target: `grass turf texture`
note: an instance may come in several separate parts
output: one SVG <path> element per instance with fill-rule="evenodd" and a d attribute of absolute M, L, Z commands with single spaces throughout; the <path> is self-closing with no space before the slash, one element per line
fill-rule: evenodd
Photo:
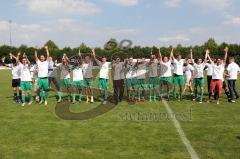
<path fill-rule="evenodd" d="M 135 105 L 130 105 L 126 102 L 122 102 L 119 106 L 107 113 L 90 120 L 82 121 L 67 121 L 56 117 L 54 110 L 56 102 L 55 93 L 51 92 L 48 106 L 39 105 L 35 103 L 30 106 L 21 107 L 12 103 L 11 76 L 9 70 L 1 70 L 0 85 L 0 159 L 39 158 L 64 159 L 66 158 L 77 159 L 81 158 L 86 159 L 111 159 L 115 158 L 124 159 L 157 159 L 161 158 L 172 159 L 186 159 L 190 157 L 177 132 L 171 120 L 151 121 L 124 120 L 121 115 L 127 112 L 134 114 L 134 113 L 161 112 L 165 113 L 167 112 L 162 102 L 158 102 L 154 104 L 146 102 Z M 221 102 L 221 105 L 202 103 L 204 104 L 198 104 L 189 100 L 185 100 L 181 102 L 174 101 L 170 101 L 169 105 L 174 112 L 185 112 L 191 108 L 192 114 L 192 121 L 179 121 L 187 137 L 198 154 L 200 158 L 224 159 L 227 158 L 236 159 L 240 158 L 240 102 L 233 104 L 226 103 L 225 95 Z M 72 112 L 82 112 L 95 107 L 100 103 L 88 104 L 83 103 L 71 105 Z"/>

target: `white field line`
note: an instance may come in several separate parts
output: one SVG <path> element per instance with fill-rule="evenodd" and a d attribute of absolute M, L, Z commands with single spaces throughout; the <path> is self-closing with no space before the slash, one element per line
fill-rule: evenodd
<path fill-rule="evenodd" d="M 187 138 L 179 122 L 176 118 L 177 117 L 173 117 L 171 118 L 174 125 L 182 141 L 182 142 L 185 146 L 192 159 L 199 159 L 198 155 L 192 146 L 190 142 Z M 163 103 L 169 115 L 172 115 L 173 113 L 172 109 L 169 107 L 168 103 L 164 100 L 163 99 Z"/>

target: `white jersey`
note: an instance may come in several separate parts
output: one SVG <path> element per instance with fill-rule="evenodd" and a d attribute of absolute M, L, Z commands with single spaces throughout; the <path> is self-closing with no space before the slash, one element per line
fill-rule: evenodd
<path fill-rule="evenodd" d="M 162 61 L 160 63 L 160 76 L 163 77 L 171 77 L 172 75 L 172 66 L 171 61 L 166 62 L 166 63 Z"/>
<path fill-rule="evenodd" d="M 55 65 L 53 61 L 49 61 L 48 68 L 48 69 L 52 69 L 49 71 L 48 72 L 48 77 L 55 78 L 57 75 L 56 69 Z"/>
<path fill-rule="evenodd" d="M 36 60 L 38 61 L 36 62 L 38 66 L 38 77 L 40 78 L 44 78 L 48 77 L 48 69 L 49 61 L 45 61 L 41 62 L 40 60 Z"/>
<path fill-rule="evenodd" d="M 213 63 L 212 61 L 213 74 L 212 72 L 212 79 L 218 79 L 223 81 L 224 79 L 223 74 L 224 76 L 225 65 L 223 64 L 218 65 Z"/>
<path fill-rule="evenodd" d="M 211 63 L 206 63 L 207 69 L 207 76 L 212 76 L 213 68 Z"/>
<path fill-rule="evenodd" d="M 228 73 L 230 77 L 229 76 L 228 80 L 237 80 L 238 78 L 238 74 L 240 70 L 239 65 L 238 67 L 238 63 L 237 65 L 234 61 L 233 63 L 230 63 L 227 68 Z"/>
<path fill-rule="evenodd" d="M 183 68 L 184 76 L 185 74 L 186 79 L 191 79 L 192 75 L 192 71 L 194 71 L 194 67 L 190 64 L 189 64 Z"/>
<path fill-rule="evenodd" d="M 92 72 L 93 66 L 93 62 L 92 61 L 89 63 L 84 63 L 82 67 L 83 70 L 83 74 L 84 78 L 92 78 L 93 76 Z"/>
<path fill-rule="evenodd" d="M 151 62 L 149 65 L 149 77 L 157 77 L 158 75 L 158 66 L 159 62 L 157 61 L 153 61 L 155 62 Z"/>
<path fill-rule="evenodd" d="M 174 72 L 173 70 L 174 74 L 179 75 L 183 75 L 183 68 L 185 61 L 186 60 L 182 59 L 178 61 L 179 60 L 174 59 L 173 62 Z"/>
<path fill-rule="evenodd" d="M 25 82 L 32 81 L 32 79 L 30 71 L 30 67 L 27 63 L 26 65 L 20 64 L 21 76 L 21 81 Z"/>
<path fill-rule="evenodd" d="M 204 69 L 206 64 L 204 63 L 200 64 L 194 63 L 194 78 L 203 78 L 204 76 Z"/>
<path fill-rule="evenodd" d="M 138 64 L 137 69 L 137 79 L 145 79 L 146 78 L 147 68 L 147 62 L 142 63 Z"/>
<path fill-rule="evenodd" d="M 21 73 L 20 66 L 18 63 L 17 65 L 11 64 L 7 64 L 7 66 L 11 68 L 12 78 L 13 79 L 20 79 L 21 77 Z"/>
<path fill-rule="evenodd" d="M 83 80 L 83 73 L 82 66 L 72 66 L 73 77 L 73 81 L 79 81 Z"/>
<path fill-rule="evenodd" d="M 70 77 L 69 66 L 67 66 L 62 64 L 61 63 L 59 67 L 61 72 L 60 75 L 60 79 L 69 79 Z"/>
<path fill-rule="evenodd" d="M 127 70 L 126 77 L 128 79 L 136 78 L 137 77 L 137 73 L 136 62 L 131 62 L 133 63 L 128 63 L 126 67 Z"/>
<path fill-rule="evenodd" d="M 100 68 L 100 73 L 99 78 L 105 79 L 109 79 L 109 70 L 111 67 L 111 62 L 107 62 L 103 63 L 99 61 L 97 61 L 98 64 Z"/>

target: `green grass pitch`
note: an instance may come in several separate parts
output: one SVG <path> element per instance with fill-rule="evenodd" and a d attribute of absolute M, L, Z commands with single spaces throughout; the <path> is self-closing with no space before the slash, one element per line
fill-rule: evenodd
<path fill-rule="evenodd" d="M 55 92 L 51 92 L 48 106 L 39 105 L 35 103 L 33 105 L 22 107 L 12 103 L 11 75 L 9 70 L 0 70 L 0 159 L 80 159 L 186 159 L 191 158 L 185 146 L 182 142 L 172 121 L 164 119 L 160 120 L 137 120 L 137 118 L 128 118 L 123 114 L 154 113 L 158 112 L 166 114 L 167 111 L 162 102 L 152 103 L 145 102 L 134 105 L 129 105 L 124 101 L 119 106 L 104 114 L 93 119 L 81 121 L 81 120 L 74 121 L 61 119 L 56 116 L 55 111 L 56 100 L 54 96 Z M 205 103 L 201 104 L 195 103 L 189 100 L 185 100 L 181 102 L 173 101 L 169 102 L 170 108 L 175 112 L 180 113 L 184 113 L 191 109 L 191 120 L 179 120 L 179 121 L 186 136 L 200 158 L 219 159 L 240 159 L 240 102 L 233 104 L 227 103 L 224 96 L 219 106 L 214 103 L 209 104 Z M 82 112 L 96 107 L 99 103 L 89 104 L 83 102 L 71 106 L 72 112 Z M 239 81 L 238 85 L 240 89 Z"/>

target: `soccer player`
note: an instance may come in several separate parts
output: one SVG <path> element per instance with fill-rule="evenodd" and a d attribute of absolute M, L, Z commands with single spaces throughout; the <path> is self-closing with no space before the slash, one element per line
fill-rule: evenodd
<path fill-rule="evenodd" d="M 183 95 L 188 88 L 189 90 L 191 95 L 193 95 L 192 81 L 194 74 L 194 68 L 190 63 L 190 59 L 186 59 L 185 61 L 184 68 L 184 72 L 183 70 L 185 77 L 185 84 L 183 92 Z"/>
<path fill-rule="evenodd" d="M 103 94 L 103 104 L 106 104 L 107 102 L 108 94 L 107 90 L 109 86 L 108 87 L 109 77 L 109 70 L 111 67 L 111 62 L 107 62 L 107 59 L 105 55 L 103 55 L 101 61 L 99 61 L 96 57 L 95 53 L 95 49 L 92 49 L 93 58 L 94 60 L 100 68 L 99 80 L 98 81 L 98 86 L 100 90 L 100 93 Z"/>
<path fill-rule="evenodd" d="M 58 65 L 58 67 L 60 71 L 60 91 L 58 95 L 59 96 L 58 103 L 62 102 L 63 94 L 64 91 L 66 90 L 69 95 L 68 94 L 68 98 L 69 102 L 71 100 L 70 95 L 71 91 L 70 88 L 71 84 L 70 75 L 71 68 L 70 67 L 70 62 L 66 54 L 67 53 L 64 53 L 62 59 L 62 63 Z"/>
<path fill-rule="evenodd" d="M 79 50 L 78 57 L 74 59 L 74 63 L 72 67 L 73 79 L 73 88 L 72 101 L 73 105 L 76 101 L 76 95 L 80 96 L 79 97 L 78 100 L 81 101 L 82 99 L 82 93 L 84 84 L 83 79 L 82 61 L 82 57 L 80 52 L 80 48 Z"/>
<path fill-rule="evenodd" d="M 40 58 L 38 58 L 38 54 L 36 49 L 35 52 L 35 58 L 38 68 L 38 88 L 40 95 L 41 101 L 38 103 L 41 104 L 44 102 L 44 105 L 47 105 L 47 99 L 49 94 L 49 90 L 48 73 L 49 57 L 50 57 L 49 53 L 48 46 L 45 46 L 45 48 L 47 55 L 47 56 L 46 60 L 44 55 L 40 55 Z"/>
<path fill-rule="evenodd" d="M 121 62 L 121 59 L 118 57 L 115 58 L 116 60 L 112 62 L 113 76 L 113 83 L 114 93 L 115 105 L 116 105 L 120 102 L 122 101 L 124 92 L 124 77 L 125 79 L 124 74 L 124 62 Z"/>
<path fill-rule="evenodd" d="M 82 69 L 83 69 L 84 85 L 86 93 L 86 103 L 92 103 L 94 102 L 93 93 L 92 87 L 93 83 L 93 73 L 92 75 L 93 66 L 92 57 L 90 56 L 85 56 L 85 59 L 83 63 Z M 91 97 L 90 101 L 89 98 L 89 97 Z"/>
<path fill-rule="evenodd" d="M 211 65 L 210 60 L 207 64 L 206 62 L 206 67 L 205 67 L 207 70 L 207 79 L 208 93 L 210 92 L 210 86 L 212 78 L 212 74 L 213 70 L 212 63 Z M 211 60 L 215 61 L 215 59 L 213 59 Z"/>
<path fill-rule="evenodd" d="M 23 56 L 22 63 L 18 64 L 20 65 L 21 75 L 21 82 L 20 86 L 21 84 L 22 96 L 22 106 L 25 106 L 26 102 L 26 96 L 27 94 L 29 98 L 29 102 L 28 105 L 31 105 L 33 101 L 32 92 L 31 93 L 32 89 L 32 81 L 30 69 L 30 63 L 27 57 L 28 56 Z"/>
<path fill-rule="evenodd" d="M 150 60 L 148 64 L 149 70 L 149 88 L 150 93 L 149 100 L 150 102 L 154 102 L 156 101 L 156 97 L 158 86 L 158 66 L 159 62 L 155 55 L 151 55 Z"/>
<path fill-rule="evenodd" d="M 13 101 L 16 103 L 21 103 L 21 100 L 22 92 L 20 88 L 21 77 L 19 63 L 19 54 L 21 53 L 18 53 L 17 57 L 16 57 L 10 53 L 10 58 L 12 63 L 8 64 L 5 64 L 5 58 L 2 59 L 2 63 L 6 66 L 10 68 L 11 68 L 12 76 L 12 83 L 13 97 Z"/>
<path fill-rule="evenodd" d="M 228 53 L 228 49 L 227 46 L 224 50 L 225 52 L 225 56 L 223 60 L 219 58 L 217 60 L 215 64 L 214 63 L 211 59 L 210 55 L 208 53 L 208 57 L 212 65 L 213 69 L 212 79 L 210 87 L 210 92 L 208 98 L 208 103 L 210 102 L 212 94 L 213 94 L 216 87 L 217 94 L 216 98 L 217 102 L 217 104 L 220 104 L 220 96 L 222 91 L 224 78 L 223 76 L 224 76 L 225 65 L 226 63 Z"/>
<path fill-rule="evenodd" d="M 145 84 L 147 69 L 147 61 L 146 63 L 145 58 L 141 58 L 143 59 L 138 59 L 137 64 L 137 83 L 138 95 L 138 99 L 139 103 L 141 101 L 145 101 L 145 94 L 146 84 Z"/>
<path fill-rule="evenodd" d="M 238 74 L 240 70 L 239 65 L 235 63 L 235 61 L 234 57 L 231 57 L 229 60 L 229 64 L 227 68 L 228 82 L 228 86 L 230 93 L 229 100 L 227 101 L 234 103 L 235 101 L 233 99 L 235 94 L 236 99 L 239 99 L 239 94 L 236 88 L 236 81 L 238 78 Z"/>
<path fill-rule="evenodd" d="M 162 60 L 162 56 L 160 48 L 159 49 L 159 53 L 160 69 L 160 98 L 163 99 L 164 89 L 164 87 L 166 87 L 167 97 L 168 102 L 170 100 L 170 96 L 172 81 L 171 83 L 172 79 L 172 66 L 171 62 L 167 56 L 164 56 Z"/>
<path fill-rule="evenodd" d="M 184 84 L 185 83 L 184 80 L 183 71 L 183 67 L 185 62 L 184 58 L 183 60 L 180 54 L 178 54 L 175 59 L 174 55 L 174 51 L 172 48 L 171 53 L 171 58 L 173 65 L 174 69 L 173 74 L 174 72 L 173 78 L 173 82 L 174 86 L 173 93 L 174 98 L 176 99 L 176 88 L 179 87 L 179 101 L 183 100 L 182 99 L 182 95 Z"/>
<path fill-rule="evenodd" d="M 30 70 L 31 74 L 32 80 L 33 89 L 36 94 L 35 100 L 37 101 L 35 102 L 39 102 L 40 98 L 39 96 L 39 92 L 37 84 L 38 78 L 38 68 L 36 62 L 34 62 L 31 66 Z"/>
<path fill-rule="evenodd" d="M 136 85 L 137 87 L 137 77 L 136 79 L 137 75 L 137 62 L 134 62 L 133 56 L 130 56 L 126 62 L 125 61 L 126 75 L 127 86 L 128 94 L 128 100 L 131 102 L 135 101 L 135 98 L 137 89 Z"/>
<path fill-rule="evenodd" d="M 198 98 L 198 86 L 200 89 L 200 96 L 199 103 L 202 103 L 203 96 L 204 84 L 204 69 L 206 65 L 207 61 L 208 53 L 209 55 L 209 50 L 206 50 L 205 57 L 204 61 L 203 62 L 201 58 L 199 58 L 198 57 L 197 62 L 196 64 L 193 58 L 193 52 L 191 48 L 190 53 L 191 59 L 193 63 L 194 69 L 194 97 L 193 101 L 196 101 Z"/>

